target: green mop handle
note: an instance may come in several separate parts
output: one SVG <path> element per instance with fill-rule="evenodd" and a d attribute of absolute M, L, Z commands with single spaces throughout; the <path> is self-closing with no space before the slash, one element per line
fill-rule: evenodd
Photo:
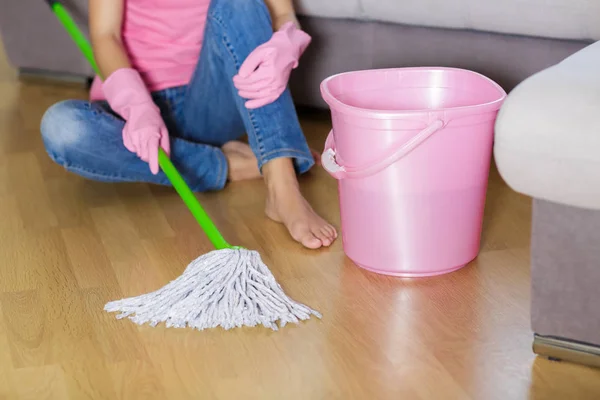
<path fill-rule="evenodd" d="M 223 237 L 217 228 L 203 208 L 197 200 L 194 194 L 179 173 L 171 161 L 169 157 L 162 148 L 159 148 L 159 163 L 163 171 L 168 178 L 179 195 L 202 228 L 209 239 L 217 250 L 229 248 L 234 248 L 234 246 L 230 245 Z"/>
<path fill-rule="evenodd" d="M 191 190 L 172 163 L 169 157 L 162 148 L 159 148 L 159 165 L 172 184 L 215 248 L 219 250 L 229 248 L 234 248 L 223 237 L 208 215 L 200 204 Z M 67 11 L 59 1 L 55 0 L 47 0 L 50 7 L 73 40 L 87 59 L 97 75 L 102 77 L 94 58 L 93 50 L 87 39 L 82 33 Z"/>
<path fill-rule="evenodd" d="M 93 51 L 86 38 L 78 28 L 76 24 L 62 4 L 56 0 L 46 0 L 53 12 L 64 27 L 80 50 L 86 58 L 96 73 L 99 74 L 99 70 L 94 58 Z"/>

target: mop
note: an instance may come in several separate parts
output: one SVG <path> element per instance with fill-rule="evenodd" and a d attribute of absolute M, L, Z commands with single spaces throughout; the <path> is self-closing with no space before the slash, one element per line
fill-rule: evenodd
<path fill-rule="evenodd" d="M 104 311 L 118 313 L 117 319 L 127 318 L 139 325 L 148 324 L 153 327 L 163 322 L 166 327 L 204 329 L 220 327 L 226 330 L 238 327 L 262 325 L 273 330 L 284 327 L 288 323 L 297 323 L 310 319 L 312 315 L 321 318 L 320 313 L 288 297 L 261 258 L 258 252 L 231 245 L 225 240 L 163 150 L 159 148 L 159 165 L 213 245 L 216 249 L 190 262 L 181 276 L 154 292 L 110 302 L 105 305 Z M 48 0 L 49 6 L 90 63 L 96 74 L 100 75 L 90 44 L 60 2 Z"/>

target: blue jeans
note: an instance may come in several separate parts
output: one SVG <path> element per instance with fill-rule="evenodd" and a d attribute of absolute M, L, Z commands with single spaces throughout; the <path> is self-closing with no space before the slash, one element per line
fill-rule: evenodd
<path fill-rule="evenodd" d="M 197 192 L 223 189 L 227 180 L 228 165 L 220 146 L 247 134 L 249 143 L 258 160 L 259 169 L 272 159 L 284 157 L 292 159 L 297 173 L 305 173 L 315 164 L 301 129 L 289 89 L 284 92 L 275 102 L 255 110 L 246 109 L 231 80 L 247 56 L 259 45 L 269 40 L 273 33 L 269 11 L 262 0 L 212 0 L 208 15 L 203 45 L 197 67 L 189 84 L 152 93 L 153 99 L 160 109 L 170 134 L 172 161 L 192 189 Z M 125 148 L 122 142 L 123 120 L 111 110 L 107 103 L 67 100 L 54 105 L 47 110 L 41 122 L 41 132 L 46 149 L 50 157 L 68 170 L 87 178 L 107 182 L 144 182 L 165 185 L 171 185 L 163 172 L 153 176 L 147 164 Z"/>

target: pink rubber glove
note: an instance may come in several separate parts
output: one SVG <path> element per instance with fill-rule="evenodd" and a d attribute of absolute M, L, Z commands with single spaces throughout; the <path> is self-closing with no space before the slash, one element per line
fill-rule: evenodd
<path fill-rule="evenodd" d="M 234 84 L 240 96 L 248 100 L 245 105 L 250 109 L 258 108 L 271 103 L 277 99 L 285 91 L 292 70 L 297 67 L 301 56 L 312 40 L 308 34 L 297 28 L 293 22 L 287 22 L 278 31 L 274 33 L 269 41 L 258 47 L 248 56 L 241 66 L 239 72 L 233 79 Z"/>
<path fill-rule="evenodd" d="M 156 175 L 159 171 L 158 155 L 159 144 L 166 153 L 170 154 L 170 147 L 168 131 L 161 116 L 159 108 L 155 104 L 138 72 L 130 68 L 124 68 L 113 72 L 103 84 L 103 91 L 107 101 L 113 110 L 121 116 L 126 122 L 122 132 L 124 145 L 130 151 L 137 154 L 139 158 L 148 163 L 152 173 Z"/>

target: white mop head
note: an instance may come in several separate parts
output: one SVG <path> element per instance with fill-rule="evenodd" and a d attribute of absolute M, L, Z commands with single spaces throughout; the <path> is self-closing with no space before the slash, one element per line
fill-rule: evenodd
<path fill-rule="evenodd" d="M 182 275 L 157 291 L 148 294 L 107 303 L 104 309 L 109 312 L 120 312 L 117 318 L 127 317 L 139 325 L 149 323 L 152 327 L 162 322 L 168 327 L 184 328 L 189 327 L 201 330 L 220 326 L 227 330 L 235 327 L 263 325 L 274 330 L 278 329 L 277 320 L 281 328 L 290 322 L 297 323 L 301 320 L 307 320 L 313 315 L 321 318 L 320 313 L 288 298 L 257 252 L 244 249 L 227 249 L 213 251 L 194 260 L 186 269 Z"/>

